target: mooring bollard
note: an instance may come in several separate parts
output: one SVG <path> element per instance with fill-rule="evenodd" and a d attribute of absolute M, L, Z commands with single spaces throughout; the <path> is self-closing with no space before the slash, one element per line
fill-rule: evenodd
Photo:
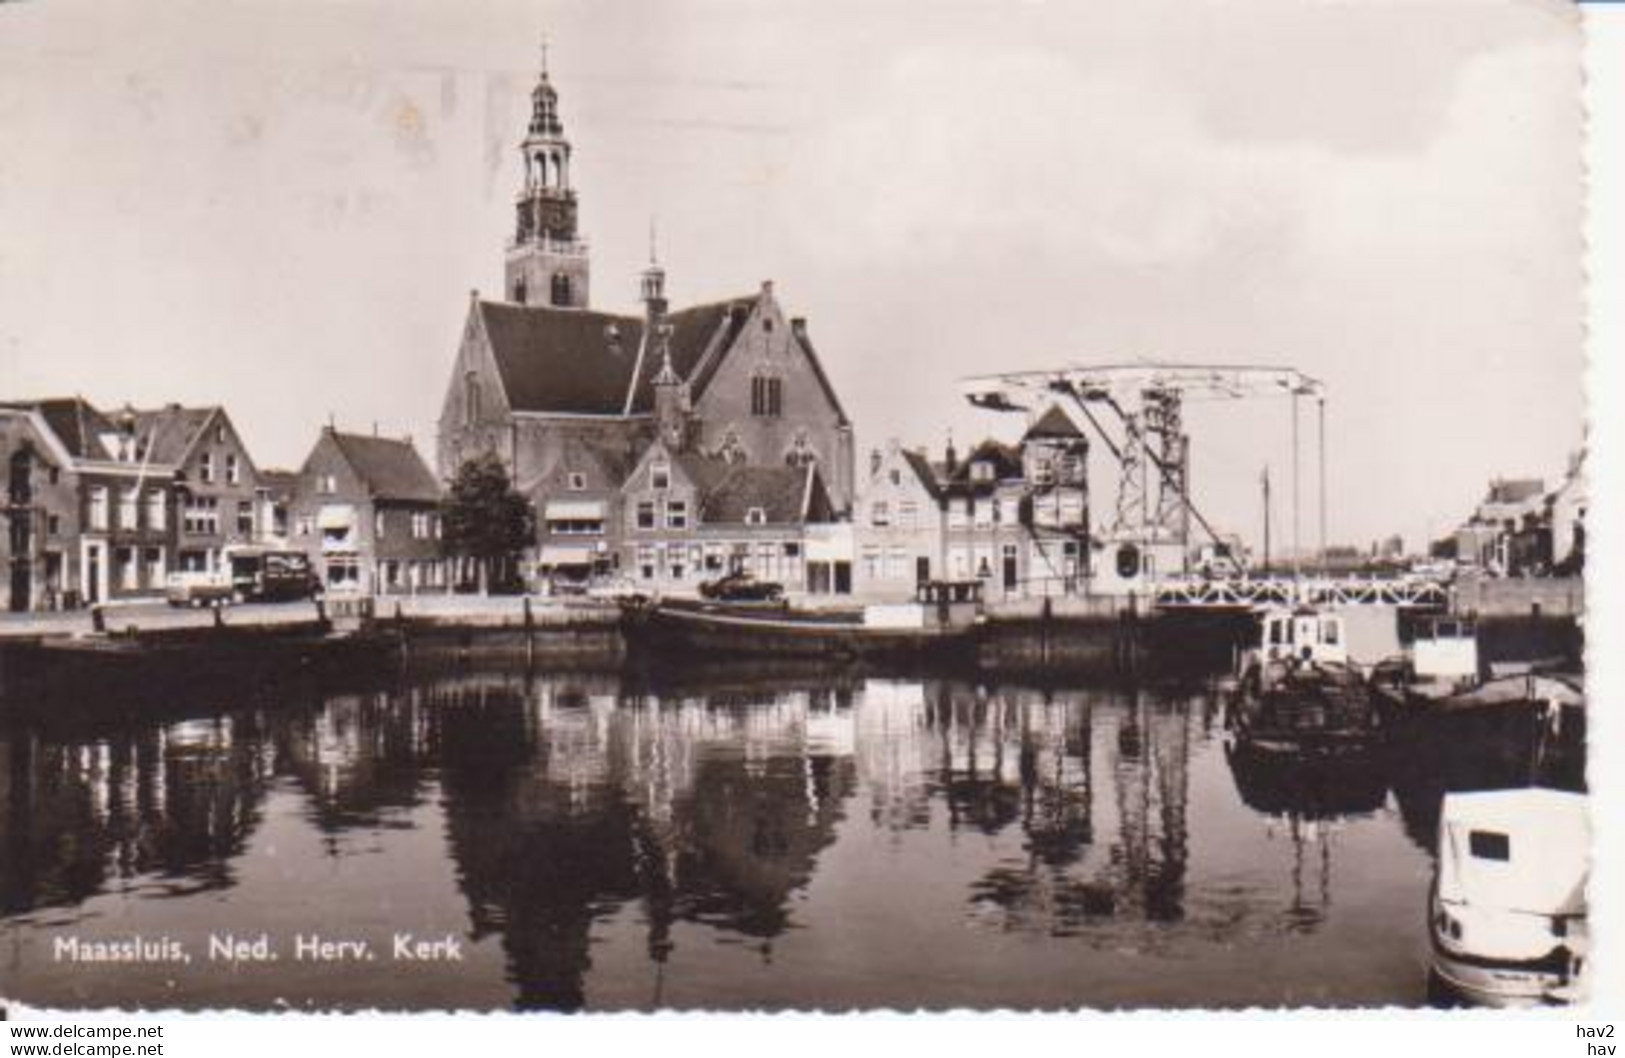
<path fill-rule="evenodd" d="M 101 604 L 94 604 L 91 608 L 90 612 L 93 630 L 97 633 L 106 633 L 105 615 Z"/>
<path fill-rule="evenodd" d="M 530 597 L 528 595 L 523 598 L 523 624 L 525 632 L 526 653 L 527 665 L 533 663 L 535 647 L 535 624 Z"/>
<path fill-rule="evenodd" d="M 213 617 L 212 619 L 213 627 L 219 629 L 224 627 L 223 612 L 223 607 L 220 603 L 216 603 L 212 608 Z"/>

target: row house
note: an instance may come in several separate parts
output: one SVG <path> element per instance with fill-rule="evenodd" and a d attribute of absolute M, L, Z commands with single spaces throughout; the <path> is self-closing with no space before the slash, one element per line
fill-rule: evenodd
<path fill-rule="evenodd" d="M 6 551 L 8 607 L 15 610 L 68 608 L 112 600 L 160 595 L 170 572 L 177 570 L 218 571 L 227 548 L 260 540 L 257 473 L 226 411 L 220 407 L 187 408 L 174 404 L 150 411 L 127 407 L 109 415 L 80 398 L 14 402 L 0 406 L 0 451 L 7 465 Z"/>
<path fill-rule="evenodd" d="M 372 594 L 410 593 L 445 590 L 448 583 L 446 562 L 441 558 L 442 489 L 410 440 L 344 433 L 330 426 L 324 429 L 298 472 L 287 507 L 292 532 L 289 545 L 307 552 L 325 588 Z"/>
<path fill-rule="evenodd" d="M 934 463 L 922 452 L 893 444 L 873 454 L 857 508 L 855 545 L 859 591 L 878 596 L 910 596 L 919 582 L 934 579 L 983 581 L 986 598 L 1079 593 L 1088 588 L 1090 541 L 1088 527 L 1087 438 L 1062 408 L 1055 405 L 1036 417 L 1016 446 L 988 439 L 976 445 L 962 460 L 950 444 L 943 460 Z"/>
<path fill-rule="evenodd" d="M 815 590 L 807 559 L 808 532 L 836 522 L 835 510 L 816 465 L 763 467 L 677 450 L 657 440 L 635 467 L 622 490 L 621 566 L 637 581 L 664 590 L 696 590 L 701 583 L 734 572 L 746 572 L 761 580 L 780 583 L 792 591 Z"/>

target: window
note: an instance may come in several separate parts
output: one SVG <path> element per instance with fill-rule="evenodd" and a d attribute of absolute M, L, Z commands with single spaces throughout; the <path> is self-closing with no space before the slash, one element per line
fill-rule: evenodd
<path fill-rule="evenodd" d="M 578 491 L 585 490 L 587 486 L 586 475 L 580 472 L 571 472 L 568 476 L 568 486 L 571 490 Z"/>
<path fill-rule="evenodd" d="M 48 468 L 47 477 L 49 484 L 54 485 L 58 484 L 60 480 L 60 469 L 54 465 Z"/>
<path fill-rule="evenodd" d="M 913 500 L 904 500 L 899 503 L 898 512 L 898 524 L 905 528 L 913 529 L 918 527 L 918 502 Z"/>
<path fill-rule="evenodd" d="M 562 272 L 554 274 L 551 278 L 551 299 L 553 305 L 562 307 L 570 305 L 571 301 L 572 286 L 570 276 Z"/>
<path fill-rule="evenodd" d="M 115 561 L 118 572 L 118 583 L 121 590 L 132 591 L 138 588 L 138 577 L 139 569 L 136 549 L 128 547 L 120 547 L 115 550 Z"/>
<path fill-rule="evenodd" d="M 330 474 L 320 475 L 318 487 L 319 492 L 325 495 L 334 495 L 337 491 L 336 475 Z"/>
<path fill-rule="evenodd" d="M 652 463 L 650 474 L 650 484 L 653 489 L 664 490 L 670 487 L 670 465 L 663 462 Z"/>
<path fill-rule="evenodd" d="M 897 468 L 892 468 L 889 473 L 889 480 L 893 486 L 901 486 L 901 471 Z"/>
<path fill-rule="evenodd" d="M 214 432 L 215 442 L 218 444 L 224 444 L 226 440 L 226 431 L 223 423 L 217 423 Z"/>
<path fill-rule="evenodd" d="M 812 448 L 805 433 L 799 431 L 791 448 L 786 454 L 785 460 L 788 465 L 798 468 L 805 468 L 817 463 L 817 454 Z"/>
<path fill-rule="evenodd" d="M 885 527 L 891 524 L 889 505 L 886 501 L 876 501 L 871 504 L 870 519 L 872 525 L 876 527 Z"/>
<path fill-rule="evenodd" d="M 244 536 L 252 536 L 254 532 L 254 516 L 253 505 L 251 501 L 238 501 L 237 508 L 236 526 L 238 534 Z"/>
<path fill-rule="evenodd" d="M 525 304 L 527 296 L 527 286 L 524 278 L 518 278 L 513 285 L 513 301 L 519 304 Z"/>
<path fill-rule="evenodd" d="M 240 467 L 238 457 L 234 454 L 227 454 L 225 458 L 225 467 L 226 481 L 231 484 L 238 484 L 240 481 Z"/>
<path fill-rule="evenodd" d="M 213 453 L 207 451 L 201 454 L 199 465 L 199 480 L 204 483 L 212 483 L 214 479 L 214 468 Z"/>
<path fill-rule="evenodd" d="M 158 489 L 152 489 L 147 492 L 146 499 L 146 520 L 148 529 L 161 530 L 166 527 L 166 500 L 164 492 Z"/>
<path fill-rule="evenodd" d="M 667 528 L 680 530 L 688 528 L 688 519 L 687 502 L 682 500 L 668 500 L 666 506 L 666 522 Z"/>
<path fill-rule="evenodd" d="M 479 383 L 475 372 L 471 370 L 465 373 L 465 405 L 464 410 L 466 423 L 473 423 L 477 421 L 480 415 L 480 394 Z"/>
<path fill-rule="evenodd" d="M 751 378 L 751 407 L 753 416 L 777 418 L 782 414 L 782 379 L 758 375 Z"/>
<path fill-rule="evenodd" d="M 413 512 L 411 519 L 411 534 L 414 539 L 427 539 L 431 537 L 433 528 L 432 524 L 433 516 L 428 512 Z"/>
<path fill-rule="evenodd" d="M 310 515 L 300 515 L 296 520 L 296 535 L 303 537 L 308 537 L 312 535 L 314 531 L 314 518 Z"/>
<path fill-rule="evenodd" d="M 386 523 L 385 512 L 381 510 L 376 510 L 374 516 L 374 533 L 376 537 L 384 537 L 386 533 Z"/>
<path fill-rule="evenodd" d="M 1504 833 L 1488 831 L 1472 830 L 1469 834 L 1469 849 L 1472 856 L 1476 858 L 1504 861 L 1510 861 L 1510 845 L 1509 836 Z"/>
<path fill-rule="evenodd" d="M 604 531 L 604 524 L 602 520 L 590 519 L 552 519 L 545 523 L 546 531 L 551 534 L 560 535 L 601 535 Z"/>
<path fill-rule="evenodd" d="M 61 529 L 61 520 L 59 515 L 50 513 L 47 517 L 47 535 L 54 536 L 60 535 Z"/>
<path fill-rule="evenodd" d="M 984 460 L 980 460 L 972 462 L 970 476 L 973 481 L 986 482 L 994 480 L 994 468 L 992 463 Z"/>
<path fill-rule="evenodd" d="M 655 505 L 653 501 L 638 501 L 636 509 L 636 527 L 640 530 L 651 530 L 655 528 Z"/>
<path fill-rule="evenodd" d="M 765 509 L 758 507 L 752 507 L 747 510 L 745 522 L 749 525 L 761 525 L 766 524 L 767 519 Z"/>
<path fill-rule="evenodd" d="M 214 497 L 189 495 L 186 500 L 183 509 L 183 529 L 188 535 L 211 535 L 219 532 L 218 500 Z"/>
<path fill-rule="evenodd" d="M 149 587 L 157 587 L 161 585 L 163 580 L 163 554 L 162 549 L 149 547 L 143 551 L 143 561 L 146 568 L 146 582 Z"/>
<path fill-rule="evenodd" d="M 105 486 L 95 486 L 90 490 L 88 519 L 91 530 L 106 530 L 108 526 L 108 494 Z"/>
<path fill-rule="evenodd" d="M 125 487 L 120 489 L 119 500 L 118 523 L 120 527 L 131 529 L 138 529 L 139 495 L 138 490 L 133 487 Z"/>

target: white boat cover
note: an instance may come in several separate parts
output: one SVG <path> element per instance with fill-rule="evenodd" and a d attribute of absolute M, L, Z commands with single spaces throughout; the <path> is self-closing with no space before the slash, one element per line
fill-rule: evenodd
<path fill-rule="evenodd" d="M 1541 788 L 1447 793 L 1441 809 L 1439 861 L 1439 895 L 1442 900 L 1469 904 L 1483 911 L 1501 910 L 1546 915 L 1577 915 L 1586 913 L 1585 891 L 1591 848 L 1586 796 L 1582 794 Z"/>

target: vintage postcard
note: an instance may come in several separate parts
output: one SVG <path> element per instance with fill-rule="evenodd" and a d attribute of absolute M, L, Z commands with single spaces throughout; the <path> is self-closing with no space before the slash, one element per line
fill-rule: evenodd
<path fill-rule="evenodd" d="M 0 17 L 0 998 L 32 1009 L 497 1011 L 1403 1008 L 1584 1004 L 1592 984 L 1585 646 L 1590 451 L 1584 385 L 1582 16 L 1561 0 L 964 2 L 250 2 L 11 0 Z"/>

